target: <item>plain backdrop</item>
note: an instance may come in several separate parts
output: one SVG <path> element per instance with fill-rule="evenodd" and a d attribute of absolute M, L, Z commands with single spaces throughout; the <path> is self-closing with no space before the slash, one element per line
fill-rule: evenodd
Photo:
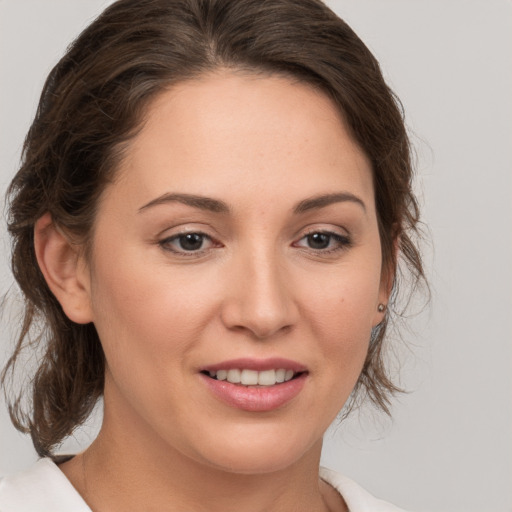
<path fill-rule="evenodd" d="M 396 345 L 402 362 L 402 383 L 410 392 L 396 400 L 392 422 L 366 408 L 326 434 L 323 463 L 348 475 L 378 495 L 411 511 L 512 512 L 512 21 L 511 0 L 331 0 L 328 4 L 353 27 L 380 60 L 386 77 L 403 102 L 417 155 L 419 177 L 417 188 L 432 241 L 424 250 L 433 292 L 432 304 L 412 320 L 412 327 Z M 4 191 L 18 165 L 23 138 L 33 117 L 44 78 L 74 38 L 110 1 L 106 0 L 0 0 L 0 188 Z M 22 469 L 37 459 L 29 439 L 13 430 L 3 403 L 0 399 L 0 475 Z M 0 293 L 5 293 L 10 285 L 8 240 L 2 223 L 0 249 Z M 0 363 L 4 362 L 10 348 L 9 319 L 14 312 L 4 310 L 0 340 Z M 79 432 L 63 449 L 76 451 L 95 434 L 93 429 Z"/>

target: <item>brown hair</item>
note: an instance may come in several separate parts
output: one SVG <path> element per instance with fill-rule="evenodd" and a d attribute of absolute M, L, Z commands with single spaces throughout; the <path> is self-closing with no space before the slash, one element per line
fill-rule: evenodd
<path fill-rule="evenodd" d="M 372 162 L 384 268 L 395 276 L 393 297 L 397 289 L 395 244 L 398 240 L 400 257 L 416 282 L 424 278 L 420 255 L 411 237 L 417 232 L 418 206 L 411 189 L 412 171 L 410 148 L 399 101 L 385 84 L 378 63 L 354 32 L 319 0 L 120 0 L 112 5 L 82 33 L 51 72 L 44 87 L 36 116 L 25 141 L 21 167 L 9 187 L 9 230 L 13 240 L 12 269 L 25 298 L 24 318 L 13 356 L 9 359 L 1 379 L 5 384 L 24 348 L 42 347 L 43 354 L 32 382 L 30 407 L 22 407 L 22 393 L 9 403 L 10 415 L 17 429 L 30 433 L 38 454 L 46 455 L 88 417 L 103 390 L 105 361 L 94 324 L 80 325 L 69 320 L 50 291 L 37 264 L 34 249 L 34 223 L 48 211 L 56 224 L 86 247 L 93 227 L 97 202 L 106 184 L 111 181 L 124 148 L 141 124 L 149 102 L 164 88 L 220 67 L 284 74 L 311 84 L 328 94 L 339 108 L 353 136 Z M 366 361 L 352 397 L 365 395 L 388 413 L 389 396 L 399 390 L 390 379 L 383 356 L 383 341 L 393 310 L 388 308 L 385 319 L 373 332 Z"/>

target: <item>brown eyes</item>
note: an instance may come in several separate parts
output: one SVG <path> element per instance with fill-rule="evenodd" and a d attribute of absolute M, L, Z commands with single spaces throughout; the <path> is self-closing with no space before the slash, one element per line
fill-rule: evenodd
<path fill-rule="evenodd" d="M 187 232 L 177 234 L 162 240 L 158 243 L 163 249 L 179 255 L 197 255 L 202 254 L 210 249 L 224 246 L 220 243 L 215 241 L 207 234 L 200 232 Z M 292 244 L 293 247 L 302 248 L 307 250 L 311 250 L 316 253 L 330 253 L 345 249 L 350 246 L 350 241 L 349 237 L 334 232 L 326 231 L 316 231 L 307 234 Z"/>
<path fill-rule="evenodd" d="M 334 250 L 344 248 L 350 244 L 350 241 L 348 237 L 332 232 L 314 232 L 308 234 L 295 243 L 294 245 L 298 247 L 303 247 L 319 251 Z"/>
<path fill-rule="evenodd" d="M 175 241 L 177 245 L 181 250 L 188 251 L 196 251 L 202 249 L 205 241 L 205 235 L 198 233 L 187 233 L 187 234 L 176 237 Z"/>
<path fill-rule="evenodd" d="M 214 242 L 210 236 L 200 232 L 188 232 L 184 233 L 180 233 L 164 239 L 158 243 L 159 245 L 166 250 L 174 253 L 188 255 L 188 254 L 201 253 L 216 246 L 221 247 L 222 245 Z"/>

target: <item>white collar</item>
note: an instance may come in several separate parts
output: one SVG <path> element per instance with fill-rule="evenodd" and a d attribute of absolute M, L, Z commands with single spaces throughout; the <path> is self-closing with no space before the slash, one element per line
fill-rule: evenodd
<path fill-rule="evenodd" d="M 362 487 L 352 480 L 332 470 L 322 467 L 319 474 L 321 479 L 325 481 L 339 492 L 345 501 L 350 512 L 406 512 L 389 503 L 376 498 Z"/>
<path fill-rule="evenodd" d="M 42 458 L 27 470 L 4 478 L 0 482 L 0 512 L 91 512 L 91 510 L 63 473 L 50 458 Z"/>

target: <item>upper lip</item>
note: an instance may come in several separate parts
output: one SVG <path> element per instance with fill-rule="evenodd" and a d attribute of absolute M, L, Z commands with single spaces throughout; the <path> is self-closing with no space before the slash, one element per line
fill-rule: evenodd
<path fill-rule="evenodd" d="M 245 369 L 258 371 L 262 371 L 274 369 L 279 369 L 292 370 L 296 373 L 308 371 L 304 365 L 292 360 L 283 358 L 269 358 L 265 359 L 245 358 L 238 358 L 217 363 L 205 366 L 201 368 L 201 371 L 206 371 L 210 372 L 222 370 L 237 369 Z"/>

